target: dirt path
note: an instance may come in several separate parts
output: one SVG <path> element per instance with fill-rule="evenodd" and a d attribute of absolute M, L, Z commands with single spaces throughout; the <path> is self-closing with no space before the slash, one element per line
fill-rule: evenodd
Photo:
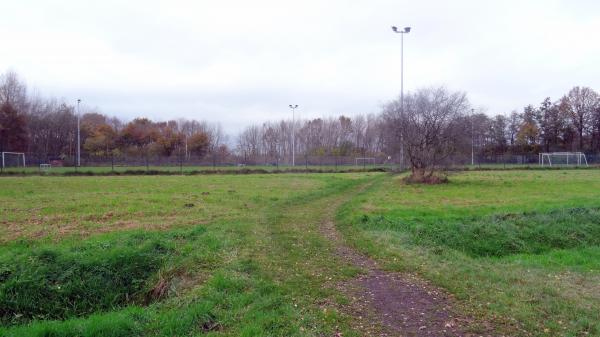
<path fill-rule="evenodd" d="M 375 261 L 362 254 L 345 244 L 341 234 L 337 230 L 333 221 L 335 211 L 343 201 L 336 205 L 329 205 L 327 213 L 321 226 L 321 232 L 335 247 L 335 253 L 341 259 L 363 270 L 362 275 L 338 287 L 350 298 L 350 302 L 343 310 L 355 317 L 354 327 L 367 336 L 493 336 L 489 333 L 473 333 L 473 327 L 477 325 L 476 330 L 481 330 L 481 325 L 457 314 L 453 311 L 452 298 L 442 290 L 431 285 L 416 276 L 405 273 L 393 273 L 382 270 Z"/>

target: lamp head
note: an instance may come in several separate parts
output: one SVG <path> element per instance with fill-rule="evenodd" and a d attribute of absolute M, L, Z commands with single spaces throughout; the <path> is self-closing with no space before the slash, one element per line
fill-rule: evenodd
<path fill-rule="evenodd" d="M 393 26 L 391 27 L 394 32 L 398 33 L 398 28 L 395 26 Z"/>
<path fill-rule="evenodd" d="M 409 33 L 411 29 L 411 27 L 405 27 L 404 29 L 404 33 Z"/>

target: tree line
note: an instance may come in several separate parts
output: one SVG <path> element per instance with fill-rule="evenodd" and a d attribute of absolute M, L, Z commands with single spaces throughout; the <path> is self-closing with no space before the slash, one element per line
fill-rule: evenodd
<path fill-rule="evenodd" d="M 228 156 L 229 152 L 221 125 L 194 120 L 182 119 L 163 122 L 153 121 L 147 118 L 137 118 L 126 123 L 116 117 L 110 117 L 95 111 L 85 111 L 80 114 L 80 139 L 82 156 L 93 159 L 94 157 L 113 160 L 124 156 L 142 158 L 147 165 L 152 157 L 171 157 L 176 156 L 184 160 L 194 157 L 199 158 L 211 158 L 216 162 L 219 158 Z M 30 157 L 37 158 L 41 163 L 57 158 L 68 164 L 74 165 L 77 148 L 77 135 L 78 113 L 74 104 L 54 98 L 47 99 L 36 95 L 29 95 L 26 86 L 15 72 L 10 71 L 0 76 L 0 151 L 26 152 Z"/>
<path fill-rule="evenodd" d="M 295 121 L 283 120 L 248 126 L 238 136 L 235 148 L 238 155 L 243 162 L 253 164 L 261 163 L 266 164 L 276 164 L 280 162 L 288 163 L 292 155 L 292 147 L 295 146 L 296 162 L 301 163 L 310 161 L 311 164 L 336 164 L 341 157 L 370 157 L 383 155 L 382 121 L 375 113 L 367 115 L 359 115 L 352 118 L 344 116 Z"/>
<path fill-rule="evenodd" d="M 563 151 L 600 152 L 600 96 L 592 88 L 576 86 L 557 99 L 545 98 L 539 104 L 525 106 L 522 110 L 493 116 L 473 109 L 464 93 L 450 92 L 443 88 L 425 88 L 405 95 L 404 104 L 397 99 L 385 104 L 379 113 L 292 121 L 288 120 L 270 121 L 248 126 L 234 138 L 229 139 L 220 126 L 202 121 L 181 119 L 163 122 L 140 118 L 125 122 L 116 117 L 109 117 L 96 111 L 86 111 L 81 114 L 81 152 L 87 158 L 140 158 L 146 163 L 155 158 L 176 158 L 181 161 L 200 159 L 214 163 L 271 164 L 290 163 L 294 144 L 297 163 L 324 164 L 338 163 L 339 158 L 376 157 L 380 163 L 391 158 L 391 162 L 399 163 L 403 155 L 407 164 L 419 166 L 418 161 L 439 163 L 462 158 L 462 165 L 470 156 L 472 147 L 479 158 L 504 156 L 508 154 L 536 154 L 540 152 Z M 0 75 L 0 151 L 24 152 L 41 160 L 58 157 L 73 162 L 77 145 L 77 113 L 75 104 L 54 98 L 46 99 L 28 93 L 26 86 L 13 71 Z"/>
<path fill-rule="evenodd" d="M 422 129 L 421 123 L 434 123 L 444 109 L 453 109 L 450 120 L 444 122 L 452 126 L 446 136 L 452 138 L 452 147 L 443 148 L 439 156 L 463 159 L 462 165 L 471 156 L 472 147 L 479 158 L 494 158 L 499 156 L 536 154 L 540 152 L 577 151 L 592 153 L 600 153 L 600 96 L 593 89 L 586 87 L 575 87 L 554 102 L 549 96 L 536 105 L 528 105 L 519 111 L 491 116 L 472 108 L 465 93 L 452 93 L 443 88 L 425 88 L 407 94 L 404 100 L 404 112 L 414 120 L 401 122 L 402 104 L 398 98 L 384 105 L 380 114 L 359 115 L 352 118 L 344 116 L 297 121 L 282 120 L 248 126 L 237 138 L 236 151 L 244 160 L 255 163 L 262 162 L 273 162 L 290 157 L 293 143 L 301 161 L 305 157 L 329 158 L 344 157 L 376 157 L 382 160 L 392 156 L 392 161 L 398 163 L 402 155 L 402 145 L 412 148 L 407 142 L 419 140 L 430 146 L 435 139 L 420 139 L 429 129 Z M 295 134 L 295 142 L 291 141 L 291 134 Z M 451 107 L 443 106 L 452 103 Z"/>
<path fill-rule="evenodd" d="M 514 111 L 507 115 L 500 115 L 489 117 L 483 114 L 473 114 L 472 120 L 474 131 L 475 144 L 483 153 L 493 155 L 509 152 L 514 153 L 530 153 L 564 151 L 577 151 L 589 153 L 600 153 L 600 97 L 597 92 L 590 88 L 577 86 L 555 101 L 548 96 L 538 104 L 525 106 L 521 112 Z"/>

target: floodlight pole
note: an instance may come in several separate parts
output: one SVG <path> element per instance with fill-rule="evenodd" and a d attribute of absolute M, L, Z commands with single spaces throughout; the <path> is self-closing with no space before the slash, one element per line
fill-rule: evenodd
<path fill-rule="evenodd" d="M 474 115 L 474 109 L 471 109 L 471 136 L 472 140 L 471 153 L 471 165 L 474 166 L 474 123 L 473 119 Z"/>
<path fill-rule="evenodd" d="M 411 27 L 406 27 L 402 30 L 398 30 L 397 26 L 392 26 L 392 30 L 396 33 L 401 34 L 401 99 L 400 97 L 401 105 L 401 119 L 404 123 L 404 114 L 403 93 L 403 40 L 404 34 L 408 34 L 411 30 Z M 404 149 L 403 138 L 403 134 L 401 131 L 401 135 L 400 162 L 401 170 L 404 165 Z"/>
<path fill-rule="evenodd" d="M 77 102 L 77 161 L 76 166 L 79 167 L 80 167 L 80 150 L 81 146 L 80 141 L 80 105 L 81 99 L 78 99 Z"/>
<path fill-rule="evenodd" d="M 295 109 L 299 107 L 298 106 L 297 104 L 295 105 L 290 104 L 289 106 L 292 110 L 293 115 L 292 128 L 292 166 L 295 166 Z"/>

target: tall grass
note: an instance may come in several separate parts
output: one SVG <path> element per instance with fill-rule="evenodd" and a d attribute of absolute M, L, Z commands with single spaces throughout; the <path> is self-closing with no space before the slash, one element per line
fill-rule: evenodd
<path fill-rule="evenodd" d="M 361 219 L 361 227 L 368 230 L 383 230 L 388 229 L 406 233 L 410 242 L 419 245 L 440 245 L 452 248 L 474 257 L 500 257 L 515 254 L 540 254 L 556 249 L 577 248 L 600 245 L 600 208 L 568 208 L 541 212 L 501 213 L 480 217 L 468 217 L 461 219 L 446 219 L 442 218 L 437 221 L 420 221 L 413 219 L 406 220 L 392 217 L 364 215 Z"/>
<path fill-rule="evenodd" d="M 119 235 L 106 235 L 82 241 L 66 241 L 59 244 L 49 243 L 42 244 L 30 242 L 16 243 L 0 249 L 0 320 L 5 325 L 20 324 L 31 320 L 64 319 L 85 316 L 96 312 L 107 311 L 131 304 L 144 304 L 147 300 L 149 290 L 158 271 L 165 268 L 168 261 L 176 258 L 177 249 L 173 238 L 188 240 L 196 238 L 206 230 L 201 227 L 191 229 L 175 231 L 166 235 L 155 232 L 132 232 Z"/>

